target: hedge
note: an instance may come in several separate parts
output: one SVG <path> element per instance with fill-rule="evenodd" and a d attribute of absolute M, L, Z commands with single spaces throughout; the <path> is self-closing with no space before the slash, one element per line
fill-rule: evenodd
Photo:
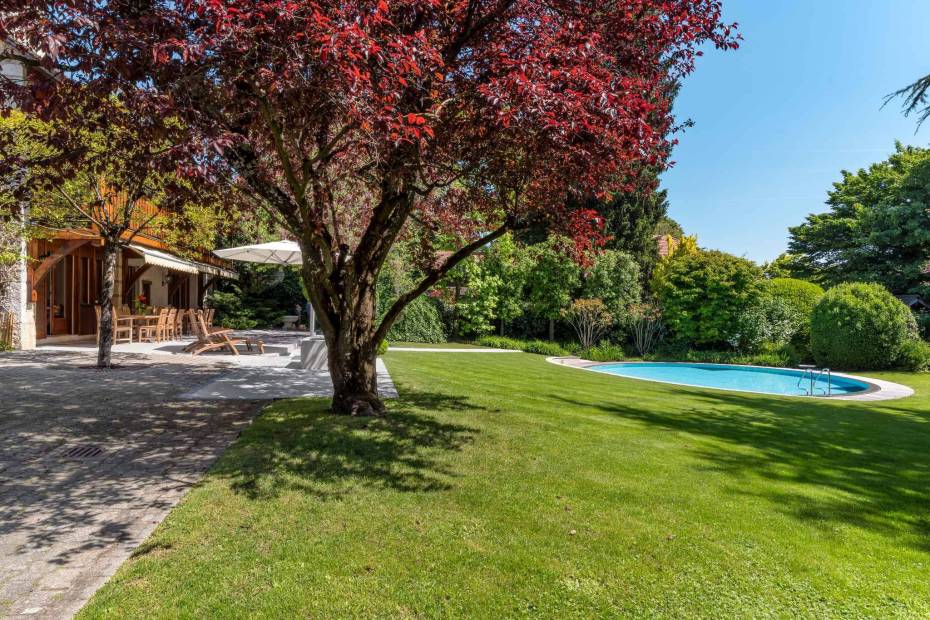
<path fill-rule="evenodd" d="M 434 302 L 427 297 L 421 296 L 416 298 L 407 305 L 397 320 L 388 332 L 387 337 L 388 341 L 401 342 L 437 343 L 445 342 L 446 338 L 440 314 Z"/>

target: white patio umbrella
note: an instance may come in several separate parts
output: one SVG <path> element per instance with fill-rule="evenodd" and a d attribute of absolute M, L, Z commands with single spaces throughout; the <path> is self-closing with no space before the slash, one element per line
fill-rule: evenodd
<path fill-rule="evenodd" d="M 272 264 L 291 265 L 299 265 L 303 262 L 300 247 L 295 241 L 282 240 L 271 242 L 217 250 L 213 253 L 222 258 L 239 261 Z"/>
<path fill-rule="evenodd" d="M 302 265 L 302 254 L 299 246 L 296 242 L 287 240 L 270 242 L 224 249 L 213 251 L 217 256 L 230 260 L 268 264 L 291 265 Z M 311 305 L 309 315 L 310 321 L 310 334 L 315 336 L 315 313 Z"/>

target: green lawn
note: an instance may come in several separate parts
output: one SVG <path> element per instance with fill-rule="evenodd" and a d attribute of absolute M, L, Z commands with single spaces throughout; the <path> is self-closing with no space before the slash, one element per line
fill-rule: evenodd
<path fill-rule="evenodd" d="M 874 375 L 915 386 L 918 396 L 885 403 L 828 402 L 690 389 L 612 377 L 551 365 L 536 355 L 397 354 L 385 358 L 403 397 L 391 404 L 388 420 L 345 419 L 326 415 L 323 400 L 285 401 L 271 406 L 84 610 L 80 617 L 319 618 L 342 617 L 781 617 L 928 617 L 930 607 L 930 377 L 885 373 Z"/>

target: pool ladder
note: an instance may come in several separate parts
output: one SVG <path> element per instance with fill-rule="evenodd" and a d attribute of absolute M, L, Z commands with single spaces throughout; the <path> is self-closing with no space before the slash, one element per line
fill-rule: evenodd
<path fill-rule="evenodd" d="M 812 365 L 800 365 L 799 368 L 804 372 L 798 379 L 797 387 L 800 391 L 802 388 L 807 396 L 813 396 L 815 389 L 820 390 L 825 396 L 830 396 L 832 392 L 832 377 L 830 368 L 824 368 L 818 369 Z M 827 384 L 826 389 L 819 387 L 815 387 L 817 382 L 826 374 Z M 805 379 L 809 382 L 809 388 L 802 387 L 802 383 L 804 383 Z"/>

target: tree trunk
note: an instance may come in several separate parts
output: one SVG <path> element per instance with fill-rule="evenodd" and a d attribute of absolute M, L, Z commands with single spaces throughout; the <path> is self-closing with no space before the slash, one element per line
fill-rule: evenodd
<path fill-rule="evenodd" d="M 111 354 L 114 333 L 113 328 L 113 297 L 115 288 L 116 268 L 119 252 L 118 240 L 105 237 L 103 251 L 103 277 L 100 302 L 101 310 L 97 365 L 98 368 L 111 368 Z"/>
<path fill-rule="evenodd" d="M 358 416 L 380 416 L 385 414 L 385 407 L 378 395 L 376 361 L 378 344 L 375 340 L 377 307 L 376 296 L 376 276 L 369 274 L 358 276 L 346 273 L 347 284 L 336 290 L 338 297 L 334 298 L 327 297 L 323 287 L 314 282 L 311 271 L 305 268 L 304 275 L 307 288 L 319 319 L 319 324 L 326 342 L 329 371 L 333 387 L 332 411 L 336 414 Z M 327 307 L 336 308 L 335 312 L 324 313 Z"/>
<path fill-rule="evenodd" d="M 378 396 L 376 362 L 376 348 L 360 342 L 351 342 L 339 337 L 332 343 L 327 335 L 329 369 L 334 391 L 331 408 L 334 413 L 343 415 L 362 416 L 380 416 L 385 414 L 385 406 Z"/>
<path fill-rule="evenodd" d="M 554 323 L 555 325 L 554 319 L 549 318 L 548 331 L 548 337 L 549 341 L 554 341 Z"/>

